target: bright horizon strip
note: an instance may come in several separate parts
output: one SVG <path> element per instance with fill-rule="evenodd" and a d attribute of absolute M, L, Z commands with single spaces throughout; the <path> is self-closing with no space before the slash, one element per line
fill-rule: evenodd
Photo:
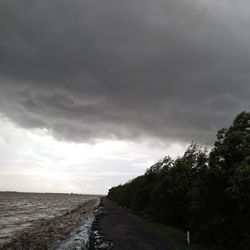
<path fill-rule="evenodd" d="M 41 192 L 66 193 L 101 194 L 107 194 L 109 188 L 126 182 L 142 174 L 153 164 L 157 161 L 168 155 L 174 158 L 183 154 L 188 144 L 175 143 L 165 144 L 153 144 L 149 141 L 141 142 L 137 142 L 121 140 L 99 140 L 95 144 L 83 143 L 76 143 L 56 140 L 50 135 L 46 129 L 41 129 L 29 130 L 18 127 L 6 118 L 0 117 L 0 148 L 1 152 L 0 167 L 0 191 Z"/>

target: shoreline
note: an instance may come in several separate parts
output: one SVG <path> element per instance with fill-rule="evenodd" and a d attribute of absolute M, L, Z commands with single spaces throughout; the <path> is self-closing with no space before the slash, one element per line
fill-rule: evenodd
<path fill-rule="evenodd" d="M 102 198 L 100 199 L 100 203 L 98 207 L 95 211 L 95 219 L 92 225 L 92 228 L 90 232 L 89 243 L 88 250 L 96 250 L 100 249 L 105 250 L 113 250 L 114 246 L 114 242 L 113 241 L 106 238 L 105 234 L 102 233 L 102 228 L 101 230 L 100 224 L 104 217 L 107 215 L 108 211 L 106 207 L 104 206 Z"/>
<path fill-rule="evenodd" d="M 54 250 L 100 250 L 98 249 L 107 250 L 158 250 L 160 249 L 169 250 L 173 249 L 172 245 L 163 237 L 144 222 L 138 218 L 129 214 L 115 203 L 104 197 L 100 197 L 88 201 L 80 205 L 76 208 L 60 216 L 39 222 L 26 231 L 19 234 L 13 239 L 0 247 L 0 250 L 8 250 L 12 249 L 19 250 L 25 249 Z"/>
<path fill-rule="evenodd" d="M 0 250 L 17 249 L 49 249 L 53 250 L 58 249 L 63 249 L 59 246 L 62 244 L 75 234 L 78 234 L 83 231 L 86 236 L 83 243 L 87 243 L 88 239 L 88 231 L 84 230 L 85 223 L 88 218 L 89 220 L 88 227 L 89 231 L 90 229 L 95 218 L 91 218 L 91 215 L 99 204 L 101 197 L 93 199 L 81 204 L 74 209 L 65 213 L 65 214 L 46 220 L 43 220 L 33 225 L 28 229 L 23 232 L 17 234 L 14 238 L 0 246 Z M 82 239 L 79 238 L 79 244 L 82 244 Z M 81 236 L 83 237 L 83 233 Z M 77 243 L 76 241 L 73 242 Z"/>

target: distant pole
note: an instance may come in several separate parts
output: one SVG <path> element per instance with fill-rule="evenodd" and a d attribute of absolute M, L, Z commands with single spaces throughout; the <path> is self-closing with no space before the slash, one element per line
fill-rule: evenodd
<path fill-rule="evenodd" d="M 190 245 L 190 231 L 187 231 L 187 244 Z"/>

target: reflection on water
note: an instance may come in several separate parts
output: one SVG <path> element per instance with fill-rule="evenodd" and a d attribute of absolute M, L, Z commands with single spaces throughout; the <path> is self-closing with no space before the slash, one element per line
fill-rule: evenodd
<path fill-rule="evenodd" d="M 70 194 L 54 194 L 44 193 L 46 194 L 38 193 L 26 193 L 4 192 L 0 192 L 0 245 L 14 237 L 16 233 L 28 228 L 36 222 L 42 219 L 47 219 L 52 218 L 56 216 L 61 215 L 68 211 L 73 209 L 80 204 L 85 202 L 88 200 L 93 199 L 93 196 L 86 195 Z"/>

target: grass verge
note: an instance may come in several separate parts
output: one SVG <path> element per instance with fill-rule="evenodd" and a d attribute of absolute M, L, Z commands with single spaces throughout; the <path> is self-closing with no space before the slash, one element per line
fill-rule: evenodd
<path fill-rule="evenodd" d="M 148 221 L 148 225 L 149 224 L 165 238 L 166 238 L 169 243 L 177 250 L 201 250 L 201 249 L 197 244 L 193 243 L 192 242 L 192 237 L 191 240 L 191 245 L 187 245 L 186 238 L 186 232 L 185 232 L 174 227 L 157 223 L 149 223 Z"/>
<path fill-rule="evenodd" d="M 187 246 L 186 236 L 186 232 L 176 228 L 172 226 L 167 225 L 158 223 L 154 223 L 151 219 L 146 217 L 147 216 L 138 216 L 140 215 L 134 213 L 132 210 L 125 207 L 121 207 L 125 210 L 131 215 L 145 222 L 152 228 L 163 236 L 175 250 L 204 250 L 196 243 L 196 240 L 192 239 L 192 235 L 191 238 L 191 244 Z"/>

